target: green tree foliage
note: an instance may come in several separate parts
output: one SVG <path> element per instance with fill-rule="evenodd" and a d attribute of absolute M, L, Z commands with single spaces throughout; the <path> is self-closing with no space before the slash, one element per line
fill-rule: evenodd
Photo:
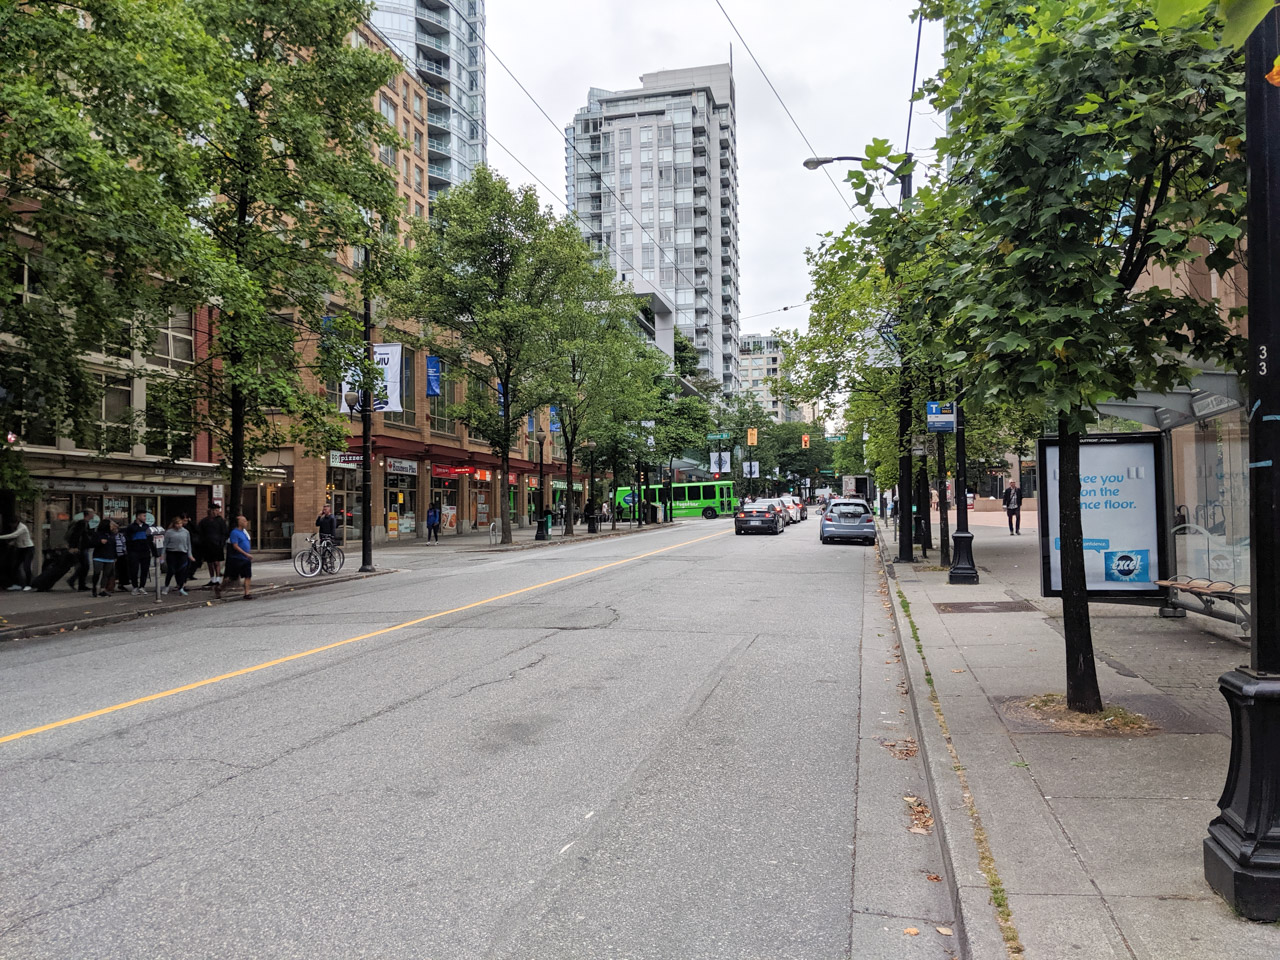
<path fill-rule="evenodd" d="M 567 393 L 554 364 L 560 316 L 567 311 L 574 313 L 574 323 L 587 322 L 583 291 L 594 290 L 609 298 L 605 318 L 617 307 L 616 290 L 602 286 L 576 224 L 539 207 L 536 191 L 528 186 L 513 190 L 507 181 L 482 164 L 469 181 L 450 190 L 433 204 L 430 221 L 417 226 L 407 277 L 394 288 L 395 312 L 422 321 L 423 335 L 430 348 L 482 389 L 471 389 L 453 411 L 473 433 L 488 442 L 501 463 L 501 476 L 508 476 L 511 450 L 529 413 Z M 512 542 L 509 514 L 503 510 L 502 542 Z"/>
<path fill-rule="evenodd" d="M 52 443 L 56 436 L 72 436 L 82 448 L 103 449 L 98 412 L 102 391 L 101 370 L 126 378 L 132 371 L 133 350 L 145 350 L 171 304 L 203 295 L 199 287 L 211 255 L 210 244 L 191 225 L 186 215 L 205 190 L 197 164 L 198 148 L 187 132 L 200 129 L 220 106 L 204 75 L 212 46 L 180 0 L 90 0 L 70 6 L 36 0 L 0 8 L 0 192 L 0 354 L 0 427 L 27 442 Z M 14 453 L 2 484 L 22 483 L 21 459 Z M 132 437 L 132 421 L 119 424 L 124 436 Z"/>
<path fill-rule="evenodd" d="M 985 0 L 954 5 L 948 37 L 948 68 L 932 88 L 937 108 L 950 111 L 950 135 L 940 142 L 962 187 L 972 247 L 986 254 L 955 265 L 945 276 L 961 296 L 945 333 L 952 361 L 964 363 L 978 397 L 996 398 L 1058 417 L 1062 456 L 1059 487 L 1062 515 L 1064 620 L 1067 634 L 1068 700 L 1075 709 L 1100 710 L 1089 626 L 1079 509 L 1078 441 L 1104 400 L 1132 397 L 1138 387 L 1164 391 L 1190 378 L 1190 362 L 1239 364 L 1241 348 L 1215 303 L 1188 293 L 1184 287 L 1148 283 L 1153 266 L 1185 274 L 1194 260 L 1222 273 L 1234 265 L 1244 208 L 1243 105 L 1238 60 L 1214 44 L 1213 21 L 1205 19 L 1160 32 L 1139 2 L 1073 0 L 1035 7 Z"/>
<path fill-rule="evenodd" d="M 198 129 L 198 170 L 209 199 L 194 210 L 195 221 L 214 246 L 223 268 L 215 289 L 217 307 L 208 356 L 185 373 L 161 383 L 160 400 L 170 423 L 188 421 L 211 432 L 230 471 L 229 513 L 240 509 L 245 472 L 260 454 L 288 440 L 303 442 L 315 454 L 345 444 L 346 426 L 335 405 L 313 385 L 346 378 L 360 388 L 371 387 L 381 378 L 362 347 L 361 297 L 375 294 L 396 245 L 396 218 L 400 210 L 395 173 L 373 156 L 372 145 L 400 143 L 372 102 L 379 89 L 403 70 L 397 59 L 351 42 L 351 35 L 370 10 L 361 0 L 304 0 L 286 5 L 258 0 L 202 0 L 187 7 L 188 14 L 216 43 L 208 84 L 225 107 Z M 353 247 L 365 250 L 368 264 L 359 278 L 344 268 Z"/>

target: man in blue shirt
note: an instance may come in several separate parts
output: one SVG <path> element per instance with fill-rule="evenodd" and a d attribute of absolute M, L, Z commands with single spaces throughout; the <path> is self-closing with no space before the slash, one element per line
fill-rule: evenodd
<path fill-rule="evenodd" d="M 151 526 L 147 520 L 147 511 L 141 510 L 136 513 L 135 521 L 128 526 L 125 532 L 130 578 L 133 595 L 144 595 L 150 568 L 152 564 L 153 552 Z"/>
<path fill-rule="evenodd" d="M 229 534 L 226 570 L 229 579 L 238 577 L 243 581 L 244 599 L 254 599 L 251 590 L 252 561 L 250 536 L 247 529 L 248 523 L 246 516 L 240 515 L 236 517 L 236 526 Z"/>

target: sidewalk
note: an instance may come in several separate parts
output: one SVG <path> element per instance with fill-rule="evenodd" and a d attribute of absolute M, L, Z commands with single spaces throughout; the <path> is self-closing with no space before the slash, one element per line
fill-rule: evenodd
<path fill-rule="evenodd" d="M 889 565 L 889 596 L 904 642 L 912 695 L 956 898 L 972 960 L 995 960 L 1006 955 L 996 906 L 1008 903 L 1003 939 L 1021 943 L 1028 958 L 1259 960 L 1280 957 L 1280 925 L 1251 923 L 1236 916 L 1203 880 L 1202 843 L 1225 781 L 1230 745 L 1230 719 L 1217 677 L 1249 659 L 1236 626 L 1189 613 L 1185 620 L 1161 620 L 1153 608 L 1097 603 L 1091 609 L 1097 668 L 1104 701 L 1143 714 L 1158 725 L 1150 735 L 1073 734 L 1008 701 L 1066 689 L 1060 602 L 1039 597 L 1039 547 L 1034 523 L 1019 537 L 1009 537 L 1001 513 L 970 516 L 981 584 L 950 586 L 945 571 Z M 891 531 L 882 530 L 882 558 L 895 556 Z"/>
<path fill-rule="evenodd" d="M 223 602 L 237 601 L 242 597 L 239 586 L 225 592 L 222 600 L 215 600 L 212 591 L 207 589 L 207 569 L 202 565 L 199 575 L 195 577 L 186 598 L 178 594 L 176 588 L 156 602 L 154 579 L 149 581 L 149 595 L 136 597 L 125 591 L 106 598 L 93 598 L 90 593 L 69 590 L 64 578 L 49 592 L 22 592 L 0 591 L 0 641 L 74 631 Z M 323 587 L 396 571 L 398 565 L 434 554 L 498 552 L 557 546 L 636 533 L 638 528 L 620 522 L 616 532 L 605 525 L 598 534 L 585 534 L 585 523 L 575 528 L 584 532 L 565 537 L 557 526 L 547 541 L 535 541 L 535 528 L 514 529 L 512 545 L 491 544 L 487 532 L 443 536 L 439 544 L 414 539 L 377 544 L 374 551 L 375 573 L 360 573 L 360 543 L 345 543 L 346 561 L 341 573 L 306 579 L 297 574 L 291 560 L 257 560 L 254 564 L 253 592 L 258 596 Z M 675 525 L 696 521 L 677 521 Z"/>

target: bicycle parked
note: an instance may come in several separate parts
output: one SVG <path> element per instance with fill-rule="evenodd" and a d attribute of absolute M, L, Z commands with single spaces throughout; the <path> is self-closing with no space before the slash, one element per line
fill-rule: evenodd
<path fill-rule="evenodd" d="M 328 574 L 335 574 L 342 569 L 345 559 L 344 551 L 331 539 L 312 536 L 307 538 L 309 545 L 309 549 L 298 552 L 294 558 L 294 565 L 298 574 L 305 578 L 314 577 L 322 571 Z"/>

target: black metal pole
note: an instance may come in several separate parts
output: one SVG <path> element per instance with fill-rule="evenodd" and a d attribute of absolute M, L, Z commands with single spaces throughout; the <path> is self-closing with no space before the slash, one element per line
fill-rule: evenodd
<path fill-rule="evenodd" d="M 545 494 L 544 490 L 545 476 L 544 456 L 545 450 L 545 437 L 538 439 L 535 432 L 535 437 L 539 445 L 539 475 L 536 517 L 535 540 L 547 540 L 547 533 L 545 519 Z"/>
<path fill-rule="evenodd" d="M 914 520 L 912 508 L 913 499 L 912 490 L 912 432 L 911 390 L 908 380 L 908 366 L 904 363 L 900 370 L 898 425 L 899 460 L 898 481 L 898 520 L 899 548 L 896 563 L 910 563 L 914 562 L 913 537 Z"/>
<path fill-rule="evenodd" d="M 372 497 L 372 418 L 373 396 L 372 390 L 364 389 L 361 396 L 362 436 L 362 495 L 364 502 L 362 517 L 362 561 L 359 572 L 373 572 Z M 373 354 L 371 300 L 366 295 L 363 307 L 363 333 L 367 359 L 372 367 Z"/>
<path fill-rule="evenodd" d="M 1275 264 L 1273 229 L 1280 224 L 1280 90 L 1265 79 L 1280 53 L 1280 8 L 1273 7 L 1247 41 L 1245 64 L 1248 185 L 1249 322 L 1250 360 L 1248 380 L 1249 418 L 1250 559 L 1252 592 L 1252 649 L 1250 665 L 1225 674 L 1218 680 L 1231 712 L 1232 740 L 1227 782 L 1203 844 L 1205 879 L 1234 909 L 1249 920 L 1280 920 L 1280 735 L 1280 592 L 1274 588 L 1280 575 L 1280 489 L 1276 467 L 1280 462 L 1280 391 L 1273 366 L 1280 358 L 1280 277 Z"/>
<path fill-rule="evenodd" d="M 963 399 L 956 398 L 956 465 L 957 485 L 956 495 L 957 527 L 952 537 L 953 547 L 953 560 L 949 573 L 949 582 L 953 584 L 978 584 L 979 577 L 972 551 L 973 534 L 968 530 L 967 461 Z"/>

